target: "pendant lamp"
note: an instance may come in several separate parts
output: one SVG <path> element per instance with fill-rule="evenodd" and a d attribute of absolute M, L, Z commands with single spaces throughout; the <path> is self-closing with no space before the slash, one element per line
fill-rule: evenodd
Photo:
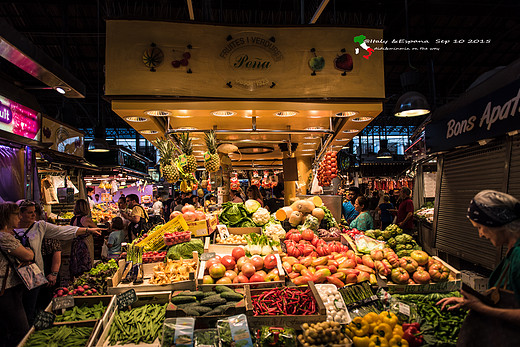
<path fill-rule="evenodd" d="M 109 149 L 109 145 L 107 142 L 104 138 L 96 137 L 89 143 L 88 150 L 90 152 L 109 152 L 110 148 Z"/>
<path fill-rule="evenodd" d="M 394 111 L 394 115 L 398 117 L 410 117 L 421 116 L 430 113 L 430 107 L 426 98 L 423 94 L 414 91 L 410 91 L 402 95 L 398 100 L 395 107 Z"/>
<path fill-rule="evenodd" d="M 388 149 L 388 140 L 386 139 L 384 140 L 380 140 L 380 148 L 377 154 L 377 158 L 380 159 L 392 159 L 393 157 L 389 150 Z"/>

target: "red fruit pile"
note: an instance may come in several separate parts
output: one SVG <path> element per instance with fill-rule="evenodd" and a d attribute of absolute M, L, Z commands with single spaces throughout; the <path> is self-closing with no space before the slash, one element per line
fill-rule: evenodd
<path fill-rule="evenodd" d="M 323 187 L 330 186 L 331 182 L 333 178 L 337 177 L 337 151 L 330 151 L 326 152 L 324 160 L 320 162 L 317 174 L 318 180 L 318 184 Z"/>
<path fill-rule="evenodd" d="M 155 251 L 151 252 L 147 252 L 143 254 L 143 263 L 163 262 L 166 256 L 167 252 L 165 251 L 161 252 Z"/>
<path fill-rule="evenodd" d="M 164 241 L 167 246 L 171 246 L 177 244 L 191 241 L 191 234 L 190 230 L 185 232 L 181 232 L 167 233 L 169 232 L 163 234 Z"/>
<path fill-rule="evenodd" d="M 59 297 L 70 295 L 77 296 L 84 296 L 99 295 L 98 291 L 94 288 L 90 288 L 90 286 L 85 284 L 85 285 L 81 286 L 81 285 L 74 289 L 69 290 L 69 288 L 65 287 L 57 288 L 54 292 L 54 298 Z"/>

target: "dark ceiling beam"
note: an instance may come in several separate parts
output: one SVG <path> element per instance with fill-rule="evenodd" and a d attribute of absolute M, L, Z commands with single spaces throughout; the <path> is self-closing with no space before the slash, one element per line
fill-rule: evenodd
<path fill-rule="evenodd" d="M 322 1 L 316 10 L 316 11 L 309 22 L 309 24 L 315 24 L 321 15 L 327 5 L 328 5 L 329 1 L 330 0 L 322 0 Z"/>

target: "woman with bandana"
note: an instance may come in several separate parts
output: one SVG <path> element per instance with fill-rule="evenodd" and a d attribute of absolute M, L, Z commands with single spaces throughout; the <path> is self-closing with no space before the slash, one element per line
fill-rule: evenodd
<path fill-rule="evenodd" d="M 454 310 L 463 307 L 471 310 L 460 331 L 458 346 L 480 346 L 503 345 L 499 342 L 500 338 L 508 339 L 507 346 L 520 345 L 520 201 L 508 194 L 491 190 L 484 190 L 477 194 L 471 201 L 468 209 L 467 216 L 472 225 L 478 229 L 479 237 L 488 239 L 495 247 L 502 249 L 503 245 L 507 248 L 507 253 L 498 266 L 492 273 L 489 279 L 489 287 L 496 293 L 499 288 L 500 300 L 492 305 L 488 305 L 475 296 L 462 290 L 463 297 L 455 297 L 442 299 L 437 304 L 449 310 Z M 498 297 L 488 294 L 492 299 Z"/>

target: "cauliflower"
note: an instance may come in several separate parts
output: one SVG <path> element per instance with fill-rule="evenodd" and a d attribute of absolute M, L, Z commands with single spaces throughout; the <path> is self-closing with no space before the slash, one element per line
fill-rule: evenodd
<path fill-rule="evenodd" d="M 275 241 L 280 242 L 280 240 L 285 238 L 286 233 L 284 229 L 281 225 L 282 224 L 273 223 L 269 223 L 271 224 L 266 225 L 263 232 L 266 236 Z"/>
<path fill-rule="evenodd" d="M 253 213 L 252 218 L 253 222 L 254 221 L 256 225 L 261 226 L 265 225 L 270 219 L 270 215 L 268 210 L 264 208 L 259 208 Z"/>
<path fill-rule="evenodd" d="M 257 200 L 249 199 L 244 204 L 245 208 L 249 213 L 253 213 L 257 211 L 261 206 L 259 202 Z"/>

